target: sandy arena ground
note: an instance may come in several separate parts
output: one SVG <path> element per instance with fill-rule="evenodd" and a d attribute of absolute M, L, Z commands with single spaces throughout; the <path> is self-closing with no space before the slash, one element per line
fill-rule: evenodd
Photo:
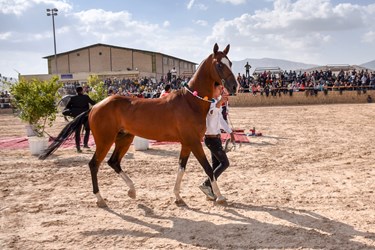
<path fill-rule="evenodd" d="M 221 190 L 229 200 L 228 206 L 222 207 L 206 200 L 198 187 L 205 177 L 202 169 L 192 155 L 189 161 L 182 185 L 182 196 L 187 204 L 186 208 L 174 205 L 173 188 L 178 167 L 179 144 L 152 146 L 150 150 L 143 152 L 131 150 L 122 162 L 123 167 L 136 184 L 137 197 L 134 201 L 127 196 L 127 186 L 106 163 L 102 165 L 99 174 L 99 185 L 109 207 L 105 209 L 97 208 L 93 194 L 89 169 L 87 164 L 95 149 L 85 150 L 83 154 L 77 154 L 73 148 L 60 149 L 51 157 L 43 162 L 31 156 L 28 150 L 0 150 L 0 249 L 342 249 L 375 249 L 375 155 L 374 151 L 375 129 L 375 105 L 371 104 L 346 105 L 248 108 L 231 108 L 231 118 L 235 127 L 248 129 L 254 126 L 264 137 L 249 137 L 252 142 L 228 154 L 232 166 L 218 179 Z M 0 115 L 0 138 L 24 136 L 24 124 L 10 115 Z M 56 135 L 65 124 L 61 116 L 49 132 Z"/>

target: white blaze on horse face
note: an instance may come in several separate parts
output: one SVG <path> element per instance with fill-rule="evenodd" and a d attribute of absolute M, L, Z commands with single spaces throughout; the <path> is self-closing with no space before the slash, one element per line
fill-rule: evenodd
<path fill-rule="evenodd" d="M 230 65 L 230 62 L 228 58 L 224 57 L 221 59 L 221 64 L 222 62 L 225 66 L 226 65 L 233 75 L 234 75 Z"/>
<path fill-rule="evenodd" d="M 221 62 L 228 67 L 228 69 L 232 70 L 231 69 L 230 63 L 228 58 L 224 57 L 221 59 Z"/>
<path fill-rule="evenodd" d="M 227 66 L 230 71 L 231 71 L 232 75 L 234 75 L 230 65 L 230 62 L 228 58 L 224 57 L 221 59 L 221 63 L 222 63 Z M 237 88 L 236 88 L 238 92 L 238 90 L 239 89 L 237 85 Z M 236 79 L 237 84 L 238 86 L 239 84 Z"/>

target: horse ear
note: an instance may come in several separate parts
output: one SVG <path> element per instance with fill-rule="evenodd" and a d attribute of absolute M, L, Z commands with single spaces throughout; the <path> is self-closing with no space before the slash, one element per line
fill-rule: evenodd
<path fill-rule="evenodd" d="M 226 56 L 228 53 L 230 48 L 230 44 L 228 44 L 224 50 L 223 52 Z"/>
<path fill-rule="evenodd" d="M 219 47 L 216 42 L 213 49 L 214 54 L 216 54 L 218 52 L 219 48 Z"/>

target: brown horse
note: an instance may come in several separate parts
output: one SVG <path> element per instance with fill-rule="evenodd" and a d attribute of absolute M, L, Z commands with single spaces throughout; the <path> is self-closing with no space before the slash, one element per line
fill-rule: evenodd
<path fill-rule="evenodd" d="M 111 96 L 98 103 L 89 111 L 83 113 L 66 126 L 54 142 L 40 158 L 44 159 L 54 152 L 74 130 L 76 126 L 83 123 L 88 118 L 96 146 L 96 150 L 89 164 L 93 186 L 93 191 L 97 198 L 97 203 L 99 207 L 107 206 L 99 191 L 97 176 L 99 166 L 106 156 L 114 142 L 116 148 L 107 163 L 124 179 L 129 188 L 128 195 L 132 198 L 136 197 L 135 187 L 132 181 L 120 166 L 121 161 L 131 144 L 135 135 L 145 138 L 162 141 L 180 142 L 182 146 L 179 159 L 179 169 L 174 189 L 177 204 L 184 204 L 180 194 L 181 182 L 190 153 L 192 152 L 204 169 L 211 182 L 218 203 L 225 203 L 225 199 L 221 194 L 212 168 L 205 155 L 201 142 L 206 129 L 206 116 L 210 106 L 215 82 L 221 83 L 231 93 L 235 93 L 237 88 L 237 81 L 231 70 L 231 63 L 227 56 L 229 49 L 229 45 L 221 52 L 215 43 L 213 50 L 213 54 L 209 55 L 201 64 L 186 87 L 180 90 L 170 93 L 167 97 L 155 99 L 142 99 L 119 96 Z"/>

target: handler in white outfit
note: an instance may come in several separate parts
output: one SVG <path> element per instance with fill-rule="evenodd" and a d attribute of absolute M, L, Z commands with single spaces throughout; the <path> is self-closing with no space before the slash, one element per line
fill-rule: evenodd
<path fill-rule="evenodd" d="M 221 128 L 231 135 L 231 142 L 235 142 L 234 134 L 232 130 L 224 119 L 222 113 L 222 103 L 225 103 L 228 99 L 228 95 L 223 95 L 223 88 L 221 84 L 215 83 L 214 91 L 213 96 L 214 98 L 207 115 L 206 120 L 206 126 L 207 128 L 204 139 L 205 144 L 211 152 L 212 166 L 216 180 L 229 166 L 229 161 L 225 151 L 222 146 L 221 135 Z M 217 198 L 214 194 L 212 189 L 210 180 L 207 178 L 199 187 L 204 194 L 211 200 L 215 200 Z"/>

